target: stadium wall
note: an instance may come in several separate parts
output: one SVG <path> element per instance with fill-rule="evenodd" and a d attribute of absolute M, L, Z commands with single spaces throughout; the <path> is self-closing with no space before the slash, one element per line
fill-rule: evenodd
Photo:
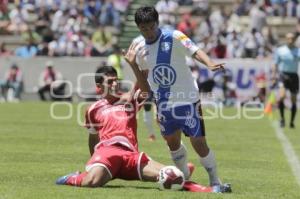
<path fill-rule="evenodd" d="M 21 69 L 23 73 L 24 83 L 24 93 L 36 93 L 39 76 L 45 67 L 45 63 L 50 60 L 54 63 L 54 68 L 61 72 L 66 80 L 70 82 L 72 88 L 69 88 L 73 95 L 79 92 L 89 93 L 94 91 L 94 85 L 93 74 L 98 66 L 104 61 L 106 61 L 106 57 L 94 58 L 71 57 L 55 58 L 38 57 L 29 59 L 23 59 L 14 57 L 0 58 L 0 79 L 4 78 L 5 73 L 12 63 L 16 63 Z M 236 92 L 239 100 L 245 100 L 256 95 L 257 90 L 255 80 L 258 74 L 264 73 L 268 82 L 270 75 L 271 65 L 273 64 L 272 60 L 266 59 L 259 60 L 255 59 L 226 59 L 224 60 L 217 60 L 217 62 L 222 62 L 226 63 L 226 73 L 232 77 L 232 81 L 236 87 Z M 213 73 L 200 64 L 200 80 L 204 81 L 209 78 L 213 78 L 217 83 L 213 93 L 216 95 L 222 95 L 221 88 L 222 77 L 223 73 L 219 72 Z M 124 73 L 124 79 L 134 79 L 134 76 L 129 66 L 125 66 L 123 69 Z M 299 72 L 300 74 L 300 67 Z"/>
<path fill-rule="evenodd" d="M 31 94 L 36 93 L 40 74 L 46 68 L 45 63 L 50 60 L 53 62 L 55 69 L 62 73 L 64 79 L 70 82 L 68 87 L 67 92 L 72 92 L 73 95 L 78 93 L 80 87 L 80 92 L 89 93 L 95 91 L 94 80 L 94 73 L 96 70 L 106 59 L 105 57 L 92 58 L 76 57 L 51 58 L 41 57 L 32 58 L 28 59 L 24 59 L 13 57 L 7 58 L 0 58 L 0 79 L 4 79 L 5 73 L 13 63 L 17 64 L 23 73 L 24 89 L 25 94 Z M 134 77 L 130 70 L 132 70 L 128 67 L 124 67 L 124 79 L 134 79 Z"/>

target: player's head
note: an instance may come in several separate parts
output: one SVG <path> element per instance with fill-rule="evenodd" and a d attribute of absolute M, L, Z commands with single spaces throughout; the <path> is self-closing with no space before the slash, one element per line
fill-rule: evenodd
<path fill-rule="evenodd" d="M 287 33 L 285 37 L 286 37 L 286 39 L 287 45 L 292 46 L 294 45 L 295 39 L 295 35 L 292 33 Z"/>
<path fill-rule="evenodd" d="M 106 96 L 111 94 L 113 95 L 117 93 L 119 88 L 117 75 L 117 71 L 111 66 L 102 66 L 96 70 L 95 77 L 95 81 L 97 89 L 97 93 Z"/>
<path fill-rule="evenodd" d="M 146 6 L 138 8 L 135 14 L 135 22 L 141 33 L 146 40 L 150 41 L 150 42 L 155 40 L 157 37 L 159 20 L 159 16 L 157 11 L 156 10 L 153 6 Z"/>

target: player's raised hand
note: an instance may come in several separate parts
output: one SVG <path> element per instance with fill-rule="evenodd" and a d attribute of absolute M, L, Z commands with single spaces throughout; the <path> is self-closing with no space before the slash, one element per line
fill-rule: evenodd
<path fill-rule="evenodd" d="M 224 69 L 225 63 L 217 64 L 213 64 L 215 63 L 208 65 L 208 68 L 213 71 L 217 71 L 222 70 L 220 71 L 225 71 L 225 67 Z"/>
<path fill-rule="evenodd" d="M 122 50 L 122 53 L 126 62 L 130 65 L 132 66 L 138 64 L 136 63 L 136 59 L 137 49 L 138 43 L 133 42 L 129 47 L 127 51 L 126 50 Z"/>

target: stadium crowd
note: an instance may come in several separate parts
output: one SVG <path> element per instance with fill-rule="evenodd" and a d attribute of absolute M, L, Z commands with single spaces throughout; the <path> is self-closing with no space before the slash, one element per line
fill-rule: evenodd
<path fill-rule="evenodd" d="M 0 34 L 21 36 L 24 45 L 18 46 L 13 50 L 8 49 L 4 41 L 0 46 L 0 57 L 15 56 L 23 57 L 42 56 L 108 56 L 108 63 L 118 71 L 119 79 L 123 79 L 122 74 L 122 68 L 123 62 L 118 44 L 118 36 L 121 32 L 125 14 L 131 1 L 129 0 L 49 0 L 45 1 L 35 0 L 22 0 L 18 1 L 6 0 L 0 0 Z M 271 57 L 275 49 L 281 43 L 276 32 L 267 22 L 266 16 L 275 16 L 300 18 L 300 3 L 296 0 L 289 1 L 285 0 L 235 0 L 232 6 L 228 7 L 224 6 L 216 7 L 212 9 L 208 0 L 159 0 L 155 6 L 160 15 L 160 26 L 180 30 L 195 42 L 212 58 L 258 58 Z M 246 29 L 239 21 L 239 16 L 249 16 L 249 25 Z M 295 29 L 297 38 L 295 46 L 300 47 L 300 20 Z M 208 86 L 202 85 L 201 88 L 207 88 L 210 92 L 215 83 L 208 82 Z M 233 93 L 232 89 L 224 88 L 224 93 Z M 189 66 L 193 67 L 194 63 L 190 62 Z M 234 99 L 236 94 L 230 94 Z M 183 8 L 189 8 L 182 12 Z M 9 84 L 5 84 L 7 88 Z"/>
<path fill-rule="evenodd" d="M 12 51 L 8 50 L 5 43 L 1 43 L 0 56 L 16 55 L 20 57 L 43 56 L 106 56 L 112 53 L 114 47 L 118 42 L 118 33 L 121 33 L 121 27 L 125 17 L 122 17 L 128 8 L 131 0 L 78 0 L 74 1 L 68 0 L 49 0 L 45 1 L 35 0 L 21 0 L 17 1 L 7 0 L 1 0 L 0 13 L 0 34 L 6 34 L 21 35 L 24 45 L 19 46 Z M 191 38 L 211 56 L 217 58 L 245 58 L 267 57 L 271 55 L 274 49 L 279 43 L 278 35 L 274 29 L 268 25 L 266 20 L 266 16 L 300 17 L 300 3 L 296 0 L 235 0 L 232 7 L 228 9 L 224 5 L 211 10 L 209 0 L 159 0 L 155 6 L 160 14 L 160 25 L 181 31 Z M 247 15 L 250 19 L 248 28 L 243 28 L 239 21 L 239 17 Z M 186 6 L 191 7 L 188 11 L 178 15 L 180 8 Z M 299 36 L 300 29 L 298 24 L 295 30 Z M 300 47 L 300 36 L 296 44 Z"/>
<path fill-rule="evenodd" d="M 38 55 L 45 56 L 104 56 L 112 52 L 113 46 L 117 41 L 114 33 L 119 31 L 121 23 L 121 15 L 127 8 L 129 0 L 79 0 L 75 1 L 67 0 L 49 0 L 45 1 L 33 0 L 23 0 L 16 2 L 6 0 L 2 0 L 0 10 L 0 29 L 1 34 L 5 34 L 20 35 L 25 45 L 17 47 L 13 52 L 9 52 L 5 46 L 5 42 L 1 44 L 1 56 L 14 55 L 21 57 L 30 57 Z"/>

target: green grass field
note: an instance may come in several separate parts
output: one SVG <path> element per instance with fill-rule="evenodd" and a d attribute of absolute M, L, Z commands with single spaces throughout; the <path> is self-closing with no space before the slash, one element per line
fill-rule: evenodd
<path fill-rule="evenodd" d="M 207 194 L 167 191 L 159 191 L 155 183 L 115 180 L 109 183 L 105 187 L 92 189 L 84 188 L 76 188 L 68 186 L 58 186 L 54 183 L 57 177 L 78 170 L 83 170 L 86 162 L 89 158 L 87 142 L 87 134 L 84 128 L 77 124 L 77 106 L 73 105 L 74 116 L 65 120 L 55 120 L 50 117 L 50 104 L 44 103 L 21 103 L 19 104 L 0 104 L 0 199 L 16 199 L 25 198 L 29 199 L 56 198 L 134 198 L 165 198 L 169 199 L 178 198 L 243 198 L 247 199 L 268 198 L 300 198 L 300 188 L 296 181 L 271 124 L 268 118 L 257 120 L 248 120 L 244 118 L 232 120 L 216 119 L 206 121 L 207 138 L 210 146 L 215 152 L 218 164 L 219 172 L 223 182 L 231 182 L 233 190 L 233 194 Z M 160 136 L 157 129 L 158 140 L 152 143 L 147 141 L 147 136 L 141 117 L 139 123 L 139 141 L 140 149 L 148 154 L 154 159 L 166 164 L 172 164 L 167 148 Z M 300 158 L 300 116 L 298 115 L 296 125 L 298 130 L 283 129 L 292 144 L 296 153 Z M 205 185 L 208 185 L 208 177 L 203 168 L 198 166 L 191 179 Z M 199 166 L 197 158 L 186 138 L 183 138 L 189 152 L 189 160 Z M 54 110 L 56 114 L 67 114 L 68 110 L 63 107 Z M 233 114 L 235 109 L 226 109 L 225 114 Z"/>

